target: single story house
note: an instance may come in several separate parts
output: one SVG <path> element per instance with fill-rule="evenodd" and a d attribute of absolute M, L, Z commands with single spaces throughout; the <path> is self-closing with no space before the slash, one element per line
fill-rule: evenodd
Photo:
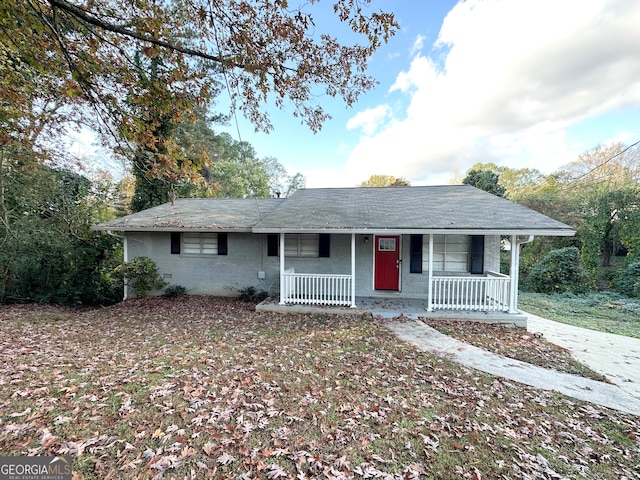
<path fill-rule="evenodd" d="M 300 189 L 288 198 L 182 199 L 95 226 L 99 230 L 124 232 L 124 260 L 142 256 L 151 257 L 168 283 L 185 287 L 188 293 L 226 296 L 237 295 L 240 289 L 250 286 L 278 295 L 280 305 L 338 305 L 356 308 L 356 297 L 423 299 L 427 311 L 464 311 L 517 313 L 519 246 L 538 236 L 570 236 L 575 234 L 571 227 L 523 206 L 467 185 L 409 187 Z M 505 237 L 511 246 L 510 273 L 500 273 L 500 244 Z"/>

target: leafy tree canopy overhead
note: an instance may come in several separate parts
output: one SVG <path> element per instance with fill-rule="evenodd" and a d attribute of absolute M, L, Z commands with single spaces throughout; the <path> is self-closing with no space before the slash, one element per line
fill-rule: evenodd
<path fill-rule="evenodd" d="M 73 111 L 90 112 L 100 131 L 151 149 L 155 147 L 157 125 L 131 114 L 140 109 L 135 100 L 149 102 L 151 91 L 155 118 L 164 114 L 163 122 L 177 123 L 190 115 L 194 105 L 208 105 L 220 81 L 226 82 L 234 104 L 258 129 L 269 131 L 272 126 L 264 109 L 264 102 L 271 99 L 279 108 L 291 103 L 295 114 L 315 132 L 329 116 L 316 99 L 319 93 L 341 98 L 350 105 L 376 82 L 365 73 L 368 59 L 378 47 L 395 33 L 397 26 L 393 14 L 370 9 L 370 0 L 334 0 L 333 11 L 339 20 L 350 27 L 359 43 L 345 44 L 319 30 L 312 15 L 316 0 L 298 7 L 286 1 L 172 0 L 167 2 L 118 0 L 4 0 L 0 6 L 0 95 L 7 104 L 0 117 L 0 131 L 18 131 L 22 116 L 35 107 L 40 113 L 53 98 L 58 104 L 90 106 L 89 110 L 64 109 L 67 116 Z"/>

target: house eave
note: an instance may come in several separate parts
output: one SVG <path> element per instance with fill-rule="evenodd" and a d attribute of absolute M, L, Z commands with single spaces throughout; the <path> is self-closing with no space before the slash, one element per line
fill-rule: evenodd
<path fill-rule="evenodd" d="M 101 231 L 134 232 L 190 232 L 207 233 L 216 232 L 239 233 L 270 234 L 277 234 L 281 233 L 290 234 L 320 233 L 378 235 L 438 234 L 461 235 L 508 235 L 559 236 L 574 236 L 576 232 L 572 230 L 562 229 L 527 229 L 523 228 L 505 229 L 482 229 L 464 228 L 460 229 L 426 228 L 299 228 L 292 227 L 282 228 L 246 228 L 215 226 L 208 227 L 162 226 L 140 226 L 106 225 L 91 226 L 92 230 Z"/>
<path fill-rule="evenodd" d="M 282 233 L 289 234 L 320 233 L 378 235 L 427 234 L 472 235 L 522 235 L 545 236 L 574 236 L 576 232 L 574 230 L 562 229 L 528 229 L 524 228 L 500 229 L 481 229 L 465 228 L 461 229 L 425 228 L 406 228 L 402 229 L 396 228 L 300 228 L 291 227 L 287 228 L 254 228 L 252 231 L 257 234 L 277 234 Z"/>
<path fill-rule="evenodd" d="M 168 226 L 158 227 L 144 227 L 140 226 L 136 227 L 130 226 L 120 226 L 97 225 L 91 227 L 92 230 L 101 231 L 134 232 L 185 232 L 208 233 L 216 232 L 233 233 L 252 233 L 251 228 L 216 227 L 172 227 Z"/>

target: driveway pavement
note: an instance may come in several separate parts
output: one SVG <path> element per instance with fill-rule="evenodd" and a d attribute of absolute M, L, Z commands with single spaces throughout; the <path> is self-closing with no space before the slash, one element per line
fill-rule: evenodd
<path fill-rule="evenodd" d="M 640 399 L 640 339 L 601 332 L 572 326 L 549 320 L 527 313 L 528 321 L 527 331 L 541 333 L 546 340 L 569 350 L 574 358 L 588 366 L 593 370 L 606 376 L 609 380 L 624 390 Z"/>
<path fill-rule="evenodd" d="M 623 388 L 633 384 L 635 388 L 637 383 L 630 378 L 630 370 L 639 370 L 638 353 L 638 346 L 635 342 L 620 344 L 615 342 L 628 338 L 617 336 L 611 338 L 606 334 L 595 332 L 553 327 L 556 322 L 537 320 L 531 322 L 529 329 L 541 333 L 550 341 L 573 342 L 573 346 L 586 356 L 588 351 L 590 362 L 596 363 L 597 358 L 601 365 L 609 365 L 609 373 L 598 369 L 614 381 L 614 373 L 620 384 L 609 384 L 535 366 L 486 351 L 442 334 L 418 319 L 418 315 L 404 313 L 404 320 L 394 320 L 384 314 L 389 319 L 383 324 L 401 339 L 413 344 L 423 350 L 446 357 L 472 368 L 538 388 L 556 391 L 571 397 L 628 413 L 640 415 L 640 396 L 634 396 L 635 389 Z M 623 356 L 621 361 L 614 360 L 621 350 L 633 350 L 635 357 Z M 635 361 L 635 365 L 626 363 Z"/>

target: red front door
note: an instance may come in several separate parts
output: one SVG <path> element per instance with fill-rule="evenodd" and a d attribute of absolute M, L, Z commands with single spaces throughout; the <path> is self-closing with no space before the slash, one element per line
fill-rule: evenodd
<path fill-rule="evenodd" d="M 375 236 L 375 259 L 374 288 L 377 290 L 399 290 L 400 254 L 400 236 Z"/>

